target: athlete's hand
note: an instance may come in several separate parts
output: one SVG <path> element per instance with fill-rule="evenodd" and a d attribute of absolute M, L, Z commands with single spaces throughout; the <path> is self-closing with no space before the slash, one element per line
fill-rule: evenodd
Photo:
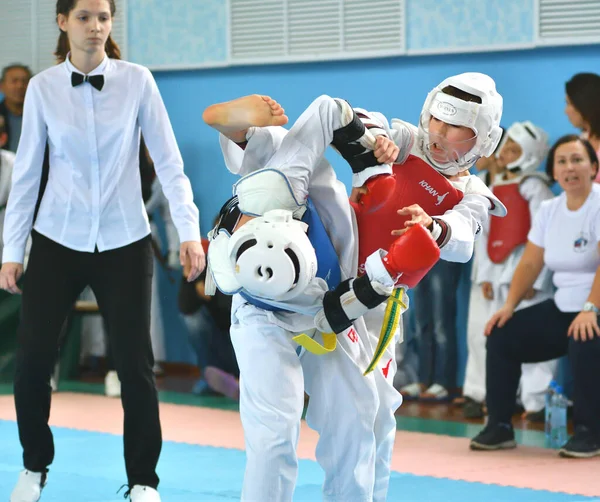
<path fill-rule="evenodd" d="M 405 207 L 397 211 L 397 214 L 412 217 L 403 224 L 406 228 L 391 231 L 393 235 L 399 236 L 403 234 L 412 226 L 419 224 L 426 228 L 430 228 L 433 223 L 432 218 L 417 204 L 410 205 L 412 206 Z"/>

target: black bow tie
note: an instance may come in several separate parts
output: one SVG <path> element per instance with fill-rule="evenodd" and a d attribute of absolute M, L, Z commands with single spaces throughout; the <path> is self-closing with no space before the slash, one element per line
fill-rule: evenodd
<path fill-rule="evenodd" d="M 85 82 L 89 82 L 93 87 L 99 91 L 101 91 L 103 87 L 104 83 L 104 75 L 99 75 L 85 76 L 81 74 L 76 72 L 72 72 L 71 77 L 71 81 L 73 88 Z"/>

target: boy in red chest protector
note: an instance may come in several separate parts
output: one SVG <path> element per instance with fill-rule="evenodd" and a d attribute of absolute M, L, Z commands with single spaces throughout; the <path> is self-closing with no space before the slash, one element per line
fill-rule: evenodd
<path fill-rule="evenodd" d="M 377 128 L 384 130 L 394 139 L 400 150 L 396 163 L 392 167 L 395 184 L 383 176 L 374 177 L 361 187 L 366 170 L 370 174 L 380 168 L 354 169 L 352 199 L 355 203 L 360 239 L 359 245 L 360 265 L 375 245 L 386 249 L 386 244 L 412 225 L 421 224 L 430 230 L 440 247 L 442 261 L 466 263 L 472 256 L 474 244 L 490 214 L 501 217 L 507 213 L 505 207 L 477 176 L 469 175 L 468 170 L 480 157 L 489 156 L 497 146 L 502 134 L 499 124 L 502 111 L 502 97 L 497 93 L 493 80 L 485 74 L 467 73 L 448 78 L 430 92 L 425 102 L 418 127 L 396 119 L 392 120 L 392 126 L 379 114 L 367 114 L 374 126 L 373 133 L 378 134 Z M 430 320 L 429 325 L 453 324 L 447 330 L 450 337 L 455 318 L 445 320 L 444 302 L 455 300 L 453 291 L 441 291 L 437 301 L 429 295 L 426 304 L 424 299 L 415 308 Z M 363 317 L 372 336 L 379 336 L 379 332 L 393 330 L 400 341 L 399 328 L 387 322 L 384 305 L 366 313 Z M 390 344 L 382 358 L 383 363 L 390 362 L 389 378 L 393 378 L 395 371 L 394 344 Z M 426 270 L 403 279 L 403 284 L 410 288 L 415 287 L 426 274 Z M 435 267 L 450 267 L 451 264 L 440 263 Z"/>
<path fill-rule="evenodd" d="M 468 354 L 464 388 L 465 403 L 463 411 L 466 418 L 478 418 L 483 416 L 483 402 L 485 398 L 485 339 L 483 335 L 485 324 L 492 314 L 504 304 L 515 269 L 523 253 L 531 223 L 542 201 L 554 198 L 546 174 L 536 171 L 548 152 L 547 134 L 530 122 L 515 122 L 508 130 L 493 161 L 494 174 L 491 180 L 492 191 L 501 199 L 508 209 L 508 216 L 502 219 L 491 218 L 484 227 L 481 240 L 477 241 L 473 271 L 467 334 Z M 539 363 L 522 364 L 521 400 L 528 416 L 535 417 L 544 407 L 544 394 L 556 370 L 556 360 Z M 553 291 L 551 273 L 545 268 L 524 301 L 519 305 L 519 309 L 533 305 L 552 297 Z"/>

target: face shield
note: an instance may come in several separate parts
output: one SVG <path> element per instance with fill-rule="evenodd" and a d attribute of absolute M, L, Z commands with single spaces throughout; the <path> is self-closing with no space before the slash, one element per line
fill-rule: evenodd
<path fill-rule="evenodd" d="M 441 170 L 450 169 L 459 169 L 465 164 L 470 166 L 478 159 L 478 155 L 470 154 L 474 145 L 475 145 L 477 136 L 474 132 L 470 138 L 459 141 L 448 140 L 447 134 L 437 134 L 430 129 L 431 118 L 427 124 L 422 122 L 426 119 L 421 119 L 420 127 L 424 133 L 423 137 L 427 142 L 423 141 L 423 148 L 429 161 Z"/>
<path fill-rule="evenodd" d="M 455 175 L 470 168 L 481 157 L 487 157 L 493 153 L 500 140 L 502 133 L 499 123 L 502 112 L 502 97 L 496 92 L 493 80 L 486 75 L 475 73 L 466 73 L 448 78 L 430 92 L 425 101 L 420 117 L 418 131 L 418 146 L 429 163 L 443 174 L 448 176 Z M 460 126 L 472 130 L 472 136 L 456 141 L 449 141 L 447 129 L 442 131 L 432 124 L 432 119 L 443 122 L 449 126 Z M 481 103 L 461 99 L 442 91 L 447 87 L 453 88 L 481 99 Z"/>
<path fill-rule="evenodd" d="M 419 125 L 419 136 L 421 149 L 429 161 L 443 174 L 452 175 L 469 168 L 479 157 L 476 147 L 478 135 L 477 128 L 477 120 L 479 111 L 477 103 L 468 102 L 441 92 L 437 92 L 430 101 L 430 105 L 421 113 Z M 466 139 L 458 141 L 453 141 L 447 137 L 449 128 L 445 128 L 445 133 L 435 133 L 442 129 L 435 126 L 436 121 L 443 122 L 451 126 L 461 126 L 472 130 L 472 135 Z"/>

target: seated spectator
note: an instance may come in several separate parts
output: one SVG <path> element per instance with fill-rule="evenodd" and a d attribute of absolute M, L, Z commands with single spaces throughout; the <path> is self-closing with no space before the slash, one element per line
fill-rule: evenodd
<path fill-rule="evenodd" d="M 214 296 L 205 295 L 205 286 L 206 270 L 193 282 L 188 282 L 184 271 L 181 281 L 178 299 L 179 307 L 188 327 L 190 340 L 196 353 L 203 376 L 194 386 L 193 393 L 200 395 L 215 392 L 237 400 L 239 399 L 239 370 L 229 333 L 231 321 L 231 307 L 232 297 L 223 294 L 217 289 Z M 207 242 L 203 241 L 203 246 L 207 247 Z"/>
<path fill-rule="evenodd" d="M 593 73 L 578 73 L 571 78 L 566 84 L 566 105 L 565 112 L 571 124 L 582 131 L 582 137 L 588 140 L 598 155 L 600 156 L 600 75 Z M 600 183 L 600 172 L 596 177 L 595 181 Z"/>
<path fill-rule="evenodd" d="M 575 433 L 560 450 L 560 456 L 584 458 L 600 455 L 600 393 L 597 386 L 600 381 L 600 330 L 598 323 L 600 300 L 600 185 L 592 183 L 598 172 L 598 158 L 591 144 L 575 135 L 559 138 L 549 153 L 546 171 L 564 190 L 563 194 L 542 203 L 535 217 L 524 252 L 515 271 L 505 303 L 488 321 L 485 330 L 487 337 L 486 388 L 489 419 L 487 425 L 469 444 L 472 450 L 496 450 L 516 447 L 511 420 L 523 363 L 548 361 L 568 354 L 574 379 L 574 417 Z M 556 291 L 553 298 L 517 311 L 519 305 L 536 281 L 544 266 L 551 270 Z"/>
<path fill-rule="evenodd" d="M 4 99 L 0 104 L 0 115 L 4 118 L 7 137 L 7 142 L 4 148 L 12 152 L 16 153 L 21 133 L 21 127 L 26 89 L 32 76 L 31 70 L 27 66 L 20 64 L 13 64 L 3 68 L 0 80 L 0 91 L 4 95 Z"/>

